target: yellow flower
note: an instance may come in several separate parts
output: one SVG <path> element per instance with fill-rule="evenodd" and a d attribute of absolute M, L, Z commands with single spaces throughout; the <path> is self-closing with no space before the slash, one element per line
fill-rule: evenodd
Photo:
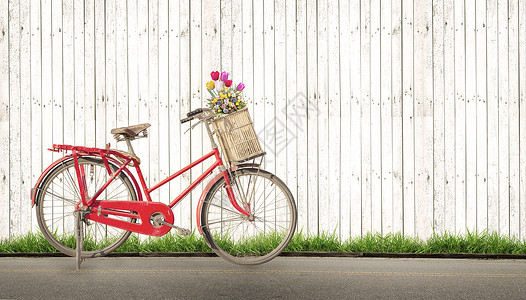
<path fill-rule="evenodd" d="M 210 90 L 212 90 L 215 88 L 215 84 L 214 81 L 208 81 L 210 82 L 206 83 L 206 88 Z"/>

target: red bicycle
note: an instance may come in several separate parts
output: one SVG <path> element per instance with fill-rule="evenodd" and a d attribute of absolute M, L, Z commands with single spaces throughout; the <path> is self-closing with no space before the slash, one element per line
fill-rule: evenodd
<path fill-rule="evenodd" d="M 132 232 L 153 236 L 162 236 L 174 228 L 182 235 L 190 234 L 189 230 L 175 226 L 172 208 L 176 205 L 217 168 L 221 171 L 204 188 L 197 207 L 197 228 L 213 251 L 223 258 L 237 264 L 260 264 L 273 259 L 287 246 L 294 233 L 297 220 L 296 206 L 292 194 L 284 183 L 276 176 L 261 169 L 259 164 L 243 162 L 266 154 L 261 150 L 253 152 L 253 138 L 247 137 L 247 129 L 253 129 L 248 113 L 235 112 L 230 119 L 217 116 L 210 109 L 202 108 L 189 112 L 181 124 L 198 118 L 198 124 L 204 124 L 210 138 L 212 151 L 152 187 L 147 187 L 140 168 L 140 160 L 134 153 L 131 141 L 138 138 L 147 137 L 148 124 L 112 129 L 112 133 L 118 141 L 126 141 L 129 152 L 108 148 L 104 149 L 65 145 L 53 145 L 52 152 L 72 152 L 51 164 L 41 175 L 31 193 L 32 203 L 36 208 L 38 223 L 43 235 L 56 249 L 69 256 L 77 255 L 78 267 L 80 258 L 94 257 L 107 255 L 123 244 Z M 163 185 L 211 157 L 216 161 L 208 168 L 168 205 L 152 201 L 150 194 Z M 76 246 L 71 246 L 71 237 L 76 237 Z M 229 138 L 237 138 L 243 142 L 229 142 Z M 138 182 L 129 168 L 135 168 Z M 222 151 L 218 149 L 215 138 L 219 140 Z M 225 155 L 226 167 L 221 154 Z"/>

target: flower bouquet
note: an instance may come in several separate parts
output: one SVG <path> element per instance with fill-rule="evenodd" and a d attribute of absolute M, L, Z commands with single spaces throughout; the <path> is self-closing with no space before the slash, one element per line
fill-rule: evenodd
<path fill-rule="evenodd" d="M 246 105 L 242 98 L 242 92 L 245 87 L 244 83 L 239 83 L 236 88 L 232 84 L 232 80 L 228 80 L 229 73 L 225 72 L 214 71 L 210 73 L 212 81 L 206 82 L 206 87 L 212 98 L 208 100 L 208 107 L 214 111 L 218 115 L 230 114 L 231 113 L 243 109 Z"/>

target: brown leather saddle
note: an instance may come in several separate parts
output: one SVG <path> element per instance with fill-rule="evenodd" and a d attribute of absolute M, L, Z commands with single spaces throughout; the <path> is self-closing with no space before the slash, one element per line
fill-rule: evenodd
<path fill-rule="evenodd" d="M 148 135 L 147 130 L 151 125 L 148 123 L 144 123 L 142 124 L 134 125 L 126 127 L 116 128 L 111 130 L 111 134 L 113 134 L 116 140 L 120 141 L 128 139 L 129 140 L 134 140 L 132 139 L 147 137 Z"/>

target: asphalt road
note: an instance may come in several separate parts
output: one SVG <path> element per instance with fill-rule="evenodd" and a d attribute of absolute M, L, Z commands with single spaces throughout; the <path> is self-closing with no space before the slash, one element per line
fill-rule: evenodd
<path fill-rule="evenodd" d="M 368 258 L 325 258 L 279 257 L 266 264 L 258 266 L 237 266 L 215 257 L 203 258 L 100 258 L 83 261 L 82 270 L 76 271 L 74 258 L 0 258 L 0 299 L 142 299 L 146 298 L 165 299 L 205 299 L 216 298 L 237 299 L 241 298 L 262 299 L 280 298 L 291 299 L 347 299 L 410 298 L 427 299 L 432 298 L 479 299 L 513 299 L 526 298 L 526 260 L 408 259 Z"/>

